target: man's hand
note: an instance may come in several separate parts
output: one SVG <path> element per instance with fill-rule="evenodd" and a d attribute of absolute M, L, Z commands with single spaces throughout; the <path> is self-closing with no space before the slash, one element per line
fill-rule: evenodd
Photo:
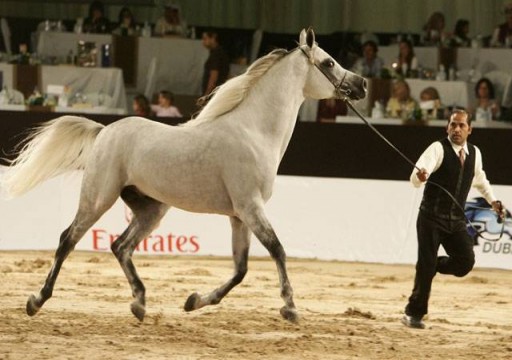
<path fill-rule="evenodd" d="M 492 205 L 492 209 L 496 212 L 499 218 L 499 221 L 497 222 L 501 222 L 504 220 L 506 213 L 505 208 L 501 202 L 502 201 L 496 200 L 498 201 L 493 201 L 491 205 Z"/>
<path fill-rule="evenodd" d="M 416 175 L 418 179 L 422 182 L 426 182 L 429 176 L 428 171 L 427 173 L 426 169 L 422 168 L 422 169 L 417 171 Z"/>

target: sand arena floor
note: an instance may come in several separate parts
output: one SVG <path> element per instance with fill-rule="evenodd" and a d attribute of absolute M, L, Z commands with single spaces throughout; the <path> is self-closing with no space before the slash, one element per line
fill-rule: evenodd
<path fill-rule="evenodd" d="M 0 324 L 0 359 L 309 359 L 512 359 L 512 271 L 475 270 L 464 279 L 438 275 L 434 281 L 430 313 L 425 330 L 415 330 L 404 327 L 399 320 L 413 281 L 413 266 L 405 266 L 289 259 L 288 266 L 301 321 L 297 324 L 288 323 L 279 316 L 279 309 L 282 305 L 274 263 L 268 259 L 251 258 L 249 272 L 242 284 L 236 288 L 218 305 L 187 314 L 182 309 L 184 302 L 193 291 L 208 292 L 228 279 L 232 273 L 232 259 L 187 257 L 153 257 L 135 256 L 135 262 L 146 287 L 147 313 L 143 323 L 139 323 L 129 310 L 131 296 L 128 284 L 118 264 L 111 254 L 75 252 L 68 258 L 57 282 L 53 296 L 33 319 L 25 314 L 25 305 L 28 295 L 40 289 L 51 265 L 52 252 L 0 252 L 0 271 L 2 278 L 0 305 L 3 320 Z"/>

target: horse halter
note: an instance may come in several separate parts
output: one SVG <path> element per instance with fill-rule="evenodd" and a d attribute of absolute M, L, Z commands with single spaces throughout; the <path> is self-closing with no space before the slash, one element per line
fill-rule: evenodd
<path fill-rule="evenodd" d="M 345 79 L 347 75 L 348 71 L 344 68 L 344 74 L 342 79 L 338 84 L 338 79 L 324 69 L 317 61 L 317 60 L 312 57 L 304 48 L 304 46 L 298 46 L 298 49 L 300 49 L 304 55 L 308 58 L 309 62 L 315 66 L 329 81 L 334 87 L 336 96 L 341 99 L 347 99 L 352 92 L 345 82 Z"/>

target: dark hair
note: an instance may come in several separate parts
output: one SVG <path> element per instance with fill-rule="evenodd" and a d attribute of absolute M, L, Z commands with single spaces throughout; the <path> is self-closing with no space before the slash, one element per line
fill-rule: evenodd
<path fill-rule="evenodd" d="M 476 84 L 475 89 L 475 95 L 477 99 L 478 97 L 478 90 L 481 84 L 484 83 L 486 84 L 489 90 L 489 97 L 490 99 L 494 99 L 495 98 L 495 94 L 494 87 L 492 83 L 489 79 L 484 77 L 485 78 L 481 78 Z"/>
<path fill-rule="evenodd" d="M 137 103 L 146 117 L 151 115 L 151 109 L 149 100 L 142 94 L 138 94 L 134 97 L 133 101 Z"/>
<path fill-rule="evenodd" d="M 465 39 L 467 38 L 467 34 L 464 33 L 464 28 L 467 26 L 469 26 L 469 21 L 465 19 L 460 19 L 458 20 L 457 20 L 454 31 L 454 35 L 459 37 L 463 39 Z"/>
<path fill-rule="evenodd" d="M 135 27 L 135 20 L 132 11 L 127 7 L 123 7 L 120 11 L 118 17 L 118 24 L 122 24 L 125 16 L 127 15 L 130 16 L 131 20 L 130 27 Z"/>
<path fill-rule="evenodd" d="M 104 6 L 102 2 L 100 1 L 94 1 L 90 4 L 89 9 L 89 18 L 92 18 L 93 16 L 93 12 L 97 10 L 97 11 L 101 12 L 102 15 L 104 15 Z"/>
<path fill-rule="evenodd" d="M 408 66 L 408 71 L 412 70 L 411 69 L 411 65 L 412 61 L 415 56 L 414 50 L 412 42 L 406 39 L 404 39 L 399 42 L 407 45 L 410 51 L 405 60 Z M 400 50 L 399 52 L 399 58 L 401 57 Z M 407 74 L 402 74 L 405 75 Z"/>
<path fill-rule="evenodd" d="M 450 123 L 452 117 L 457 114 L 462 114 L 466 116 L 466 120 L 468 124 L 468 126 L 471 126 L 472 118 L 471 114 L 466 110 L 463 108 L 454 108 L 451 113 L 448 119 L 448 123 Z"/>
<path fill-rule="evenodd" d="M 375 53 L 379 52 L 378 51 L 378 47 L 375 41 L 371 40 L 368 40 L 362 44 L 362 48 L 366 48 L 364 47 L 368 46 L 372 47 Z"/>
<path fill-rule="evenodd" d="M 172 92 L 165 90 L 163 90 L 159 92 L 159 95 L 168 100 L 172 103 L 174 102 L 174 94 Z"/>

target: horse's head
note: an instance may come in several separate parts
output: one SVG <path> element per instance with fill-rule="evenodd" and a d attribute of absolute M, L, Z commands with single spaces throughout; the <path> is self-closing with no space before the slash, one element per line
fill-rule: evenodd
<path fill-rule="evenodd" d="M 312 29 L 302 30 L 300 35 L 299 48 L 308 60 L 311 65 L 304 90 L 304 95 L 315 99 L 332 98 L 347 98 L 353 100 L 363 99 L 366 95 L 366 88 L 367 84 L 364 78 L 345 69 L 338 64 L 333 58 L 317 45 L 315 41 L 315 35 Z"/>

